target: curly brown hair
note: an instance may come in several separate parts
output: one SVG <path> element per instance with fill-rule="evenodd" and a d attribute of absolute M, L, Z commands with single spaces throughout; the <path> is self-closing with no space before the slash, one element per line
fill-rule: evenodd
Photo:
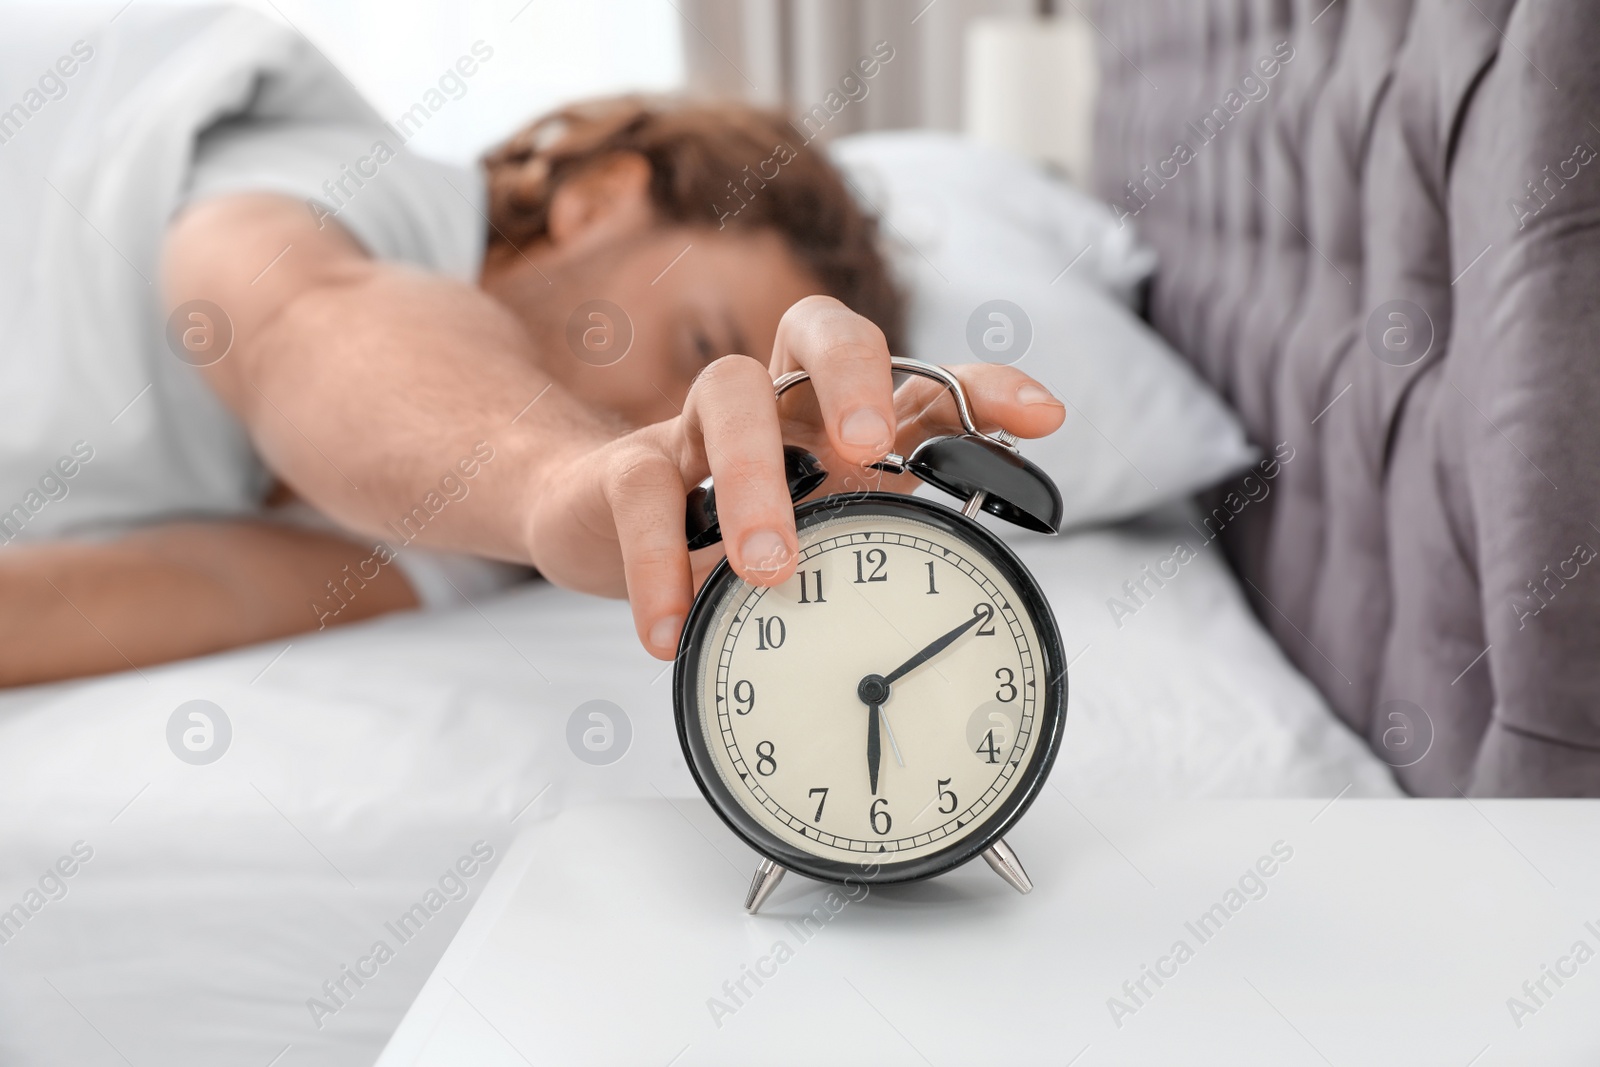
<path fill-rule="evenodd" d="M 893 353 L 902 354 L 904 304 L 879 248 L 877 222 L 856 203 L 839 172 L 822 152 L 808 146 L 782 114 L 735 103 L 627 96 L 575 103 L 536 120 L 486 155 L 492 249 L 517 250 L 546 236 L 551 196 L 564 180 L 610 155 L 635 152 L 651 166 L 650 197 L 659 216 L 671 223 L 777 231 L 829 294 L 880 326 Z"/>

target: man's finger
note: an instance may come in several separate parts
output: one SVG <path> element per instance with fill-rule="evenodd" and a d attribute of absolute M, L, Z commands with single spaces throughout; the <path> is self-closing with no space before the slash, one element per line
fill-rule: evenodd
<path fill-rule="evenodd" d="M 759 362 L 743 356 L 725 356 L 705 369 L 696 380 L 685 405 L 685 418 L 691 433 L 697 430 L 715 486 L 718 520 L 730 564 L 743 579 L 759 585 L 773 585 L 788 578 L 792 572 L 797 546 L 792 500 L 789 495 L 783 458 L 781 429 L 769 373 Z"/>
<path fill-rule="evenodd" d="M 686 491 L 676 462 L 663 452 L 643 447 L 621 456 L 606 482 L 606 495 L 615 521 L 627 589 L 638 637 L 647 650 L 659 659 L 672 659 L 692 600 L 691 568 L 684 527 Z"/>
<path fill-rule="evenodd" d="M 796 303 L 784 315 L 778 330 L 774 353 L 774 369 L 802 369 L 808 371 L 824 427 L 833 450 L 844 460 L 860 465 L 876 461 L 893 449 L 896 423 L 890 356 L 882 331 L 869 320 L 853 312 L 834 298 L 815 296 Z"/>
<path fill-rule="evenodd" d="M 947 367 L 960 380 L 980 429 L 989 432 L 1001 428 L 1021 438 L 1044 437 L 1060 427 L 1065 417 L 1065 405 L 1035 380 L 1014 367 L 982 364 Z M 895 394 L 897 416 L 903 434 L 909 439 L 901 443 L 906 449 L 927 436 L 960 430 L 960 421 L 953 401 L 943 384 L 916 377 L 905 383 Z"/>

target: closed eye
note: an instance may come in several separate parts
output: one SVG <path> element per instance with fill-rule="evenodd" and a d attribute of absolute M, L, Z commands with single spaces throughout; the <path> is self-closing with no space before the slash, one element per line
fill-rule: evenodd
<path fill-rule="evenodd" d="M 694 334 L 693 341 L 696 354 L 702 363 L 709 363 L 718 357 L 714 344 L 708 336 L 698 331 Z"/>

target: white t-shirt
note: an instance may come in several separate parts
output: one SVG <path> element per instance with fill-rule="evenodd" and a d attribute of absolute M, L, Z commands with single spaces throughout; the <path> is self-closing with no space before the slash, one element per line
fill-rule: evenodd
<path fill-rule="evenodd" d="M 249 115 L 220 122 L 198 137 L 185 202 L 239 192 L 273 192 L 305 201 L 309 216 L 323 224 L 342 224 L 377 259 L 409 263 L 466 282 L 477 278 L 486 244 L 485 186 L 481 172 L 425 159 L 406 151 L 398 133 L 383 124 L 264 120 Z"/>
<path fill-rule="evenodd" d="M 133 526 L 177 518 L 257 514 L 272 481 L 240 425 L 191 365 L 170 350 L 158 282 L 161 246 L 168 221 L 189 202 L 232 192 L 268 191 L 303 200 L 311 217 L 345 226 L 373 257 L 410 264 L 465 281 L 476 279 L 486 242 L 485 191 L 482 173 L 418 158 L 327 60 L 286 27 L 244 10 L 220 8 L 164 9 L 132 6 L 110 22 L 102 12 L 44 11 L 11 18 L 0 40 L 0 199 L 9 209 L 0 213 L 0 392 L 9 410 L 0 416 L 0 545 L 69 536 L 109 536 Z"/>

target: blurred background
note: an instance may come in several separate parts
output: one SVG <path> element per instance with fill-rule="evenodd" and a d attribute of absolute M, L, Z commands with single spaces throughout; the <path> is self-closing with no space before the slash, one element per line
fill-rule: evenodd
<path fill-rule="evenodd" d="M 443 121 L 431 122 L 408 143 L 415 150 L 449 161 L 466 162 L 534 116 L 574 99 L 627 91 L 700 93 L 738 97 L 801 115 L 833 98 L 850 101 L 828 124 L 822 139 L 865 130 L 915 128 L 958 130 L 1051 163 L 1079 180 L 1087 157 L 1095 78 L 1094 32 L 1072 0 L 647 0 L 612 0 L 606 4 L 526 0 L 239 0 L 244 5 L 296 28 L 317 45 L 391 121 L 413 105 L 476 40 L 495 50 Z M 878 42 L 888 42 L 894 57 L 854 100 L 839 83 Z M 20 6 L 106 6 L 102 0 L 26 0 Z M 215 0 L 165 0 L 202 6 Z"/>

